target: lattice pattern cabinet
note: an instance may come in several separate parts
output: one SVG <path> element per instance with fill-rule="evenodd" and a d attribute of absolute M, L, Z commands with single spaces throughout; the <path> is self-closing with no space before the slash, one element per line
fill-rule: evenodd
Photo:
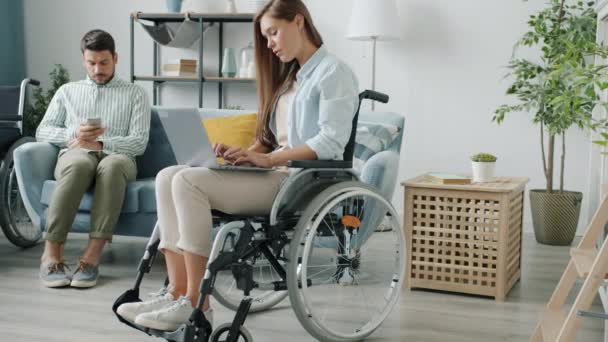
<path fill-rule="evenodd" d="M 508 292 L 521 277 L 521 249 L 524 191 L 528 178 L 497 178 L 492 182 L 466 185 L 438 184 L 423 175 L 401 184 L 405 187 L 404 211 L 408 253 L 406 285 L 409 288 L 424 288 L 474 294 L 494 297 L 498 301 L 504 301 Z"/>

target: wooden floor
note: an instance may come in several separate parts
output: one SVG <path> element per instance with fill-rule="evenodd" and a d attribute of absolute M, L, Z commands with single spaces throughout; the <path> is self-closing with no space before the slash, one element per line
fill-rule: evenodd
<path fill-rule="evenodd" d="M 145 247 L 146 239 L 118 237 L 104 253 L 99 286 L 89 290 L 61 289 L 48 289 L 40 286 L 37 276 L 42 245 L 26 250 L 16 248 L 0 235 L 0 341 L 79 341 L 130 342 L 158 340 L 131 329 L 119 323 L 111 311 L 111 305 L 118 295 L 131 286 L 136 272 L 136 267 Z M 523 248 L 523 278 L 510 293 L 505 303 L 499 304 L 488 298 L 427 291 L 404 291 L 399 303 L 390 317 L 368 341 L 416 341 L 461 342 L 527 341 L 536 323 L 538 313 L 548 299 L 568 260 L 568 248 L 537 245 L 532 235 L 525 234 Z M 255 341 L 311 341 L 312 339 L 300 325 L 286 300 L 276 310 L 249 316 L 246 325 L 253 334 Z M 586 319 L 578 340 L 588 342 L 603 341 L 603 321 Z M 86 235 L 72 234 L 66 247 L 66 258 L 72 268 L 86 242 Z M 164 278 L 162 263 L 158 262 L 142 286 L 142 293 L 152 292 L 160 286 Z M 229 321 L 233 313 L 215 304 L 216 324 Z M 596 304 L 595 311 L 602 309 Z"/>

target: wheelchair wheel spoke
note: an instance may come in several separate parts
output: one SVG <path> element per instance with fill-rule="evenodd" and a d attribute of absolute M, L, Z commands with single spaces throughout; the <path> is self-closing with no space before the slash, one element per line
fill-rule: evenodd
<path fill-rule="evenodd" d="M 336 228 L 335 228 L 331 218 L 329 220 L 331 227 L 330 229 L 329 226 L 325 217 L 323 217 L 323 222 L 333 235 L 338 243 L 340 247 L 340 248 L 344 249 L 345 247 L 339 238 L 336 232 Z"/>
<path fill-rule="evenodd" d="M 316 278 L 314 277 L 325 272 L 330 272 L 333 274 L 335 274 L 335 269 L 336 265 L 335 264 L 330 267 L 326 267 L 320 271 L 317 272 L 309 276 L 312 279 Z M 315 267 L 316 268 L 319 266 Z"/>

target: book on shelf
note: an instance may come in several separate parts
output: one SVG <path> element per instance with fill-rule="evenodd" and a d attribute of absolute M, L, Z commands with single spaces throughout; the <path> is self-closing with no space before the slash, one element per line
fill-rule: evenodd
<path fill-rule="evenodd" d="M 470 184 L 471 180 L 469 177 L 461 175 L 448 173 L 430 172 L 425 175 L 429 178 L 428 179 L 434 182 L 441 184 Z"/>
<path fill-rule="evenodd" d="M 168 63 L 163 64 L 161 69 L 164 76 L 195 76 L 197 71 L 197 61 L 189 59 L 176 59 L 178 60 L 173 60 Z"/>
<path fill-rule="evenodd" d="M 168 64 L 176 64 L 182 66 L 196 66 L 197 64 L 197 60 L 193 59 L 173 59 L 169 61 Z"/>
<path fill-rule="evenodd" d="M 199 75 L 194 71 L 190 72 L 188 71 L 168 70 L 163 70 L 161 76 L 172 77 L 196 77 Z"/>
<path fill-rule="evenodd" d="M 183 66 L 176 64 L 163 64 L 162 69 L 164 71 L 174 71 L 191 72 L 195 73 L 197 69 L 196 66 Z"/>

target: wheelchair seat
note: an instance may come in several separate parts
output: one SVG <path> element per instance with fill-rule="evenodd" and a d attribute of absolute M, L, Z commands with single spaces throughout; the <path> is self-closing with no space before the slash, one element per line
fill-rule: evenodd
<path fill-rule="evenodd" d="M 0 123 L 0 150 L 1 151 L 0 157 L 4 157 L 4 156 L 8 151 L 13 143 L 14 143 L 22 137 L 21 131 L 18 127 L 14 127 L 12 124 Z"/>

